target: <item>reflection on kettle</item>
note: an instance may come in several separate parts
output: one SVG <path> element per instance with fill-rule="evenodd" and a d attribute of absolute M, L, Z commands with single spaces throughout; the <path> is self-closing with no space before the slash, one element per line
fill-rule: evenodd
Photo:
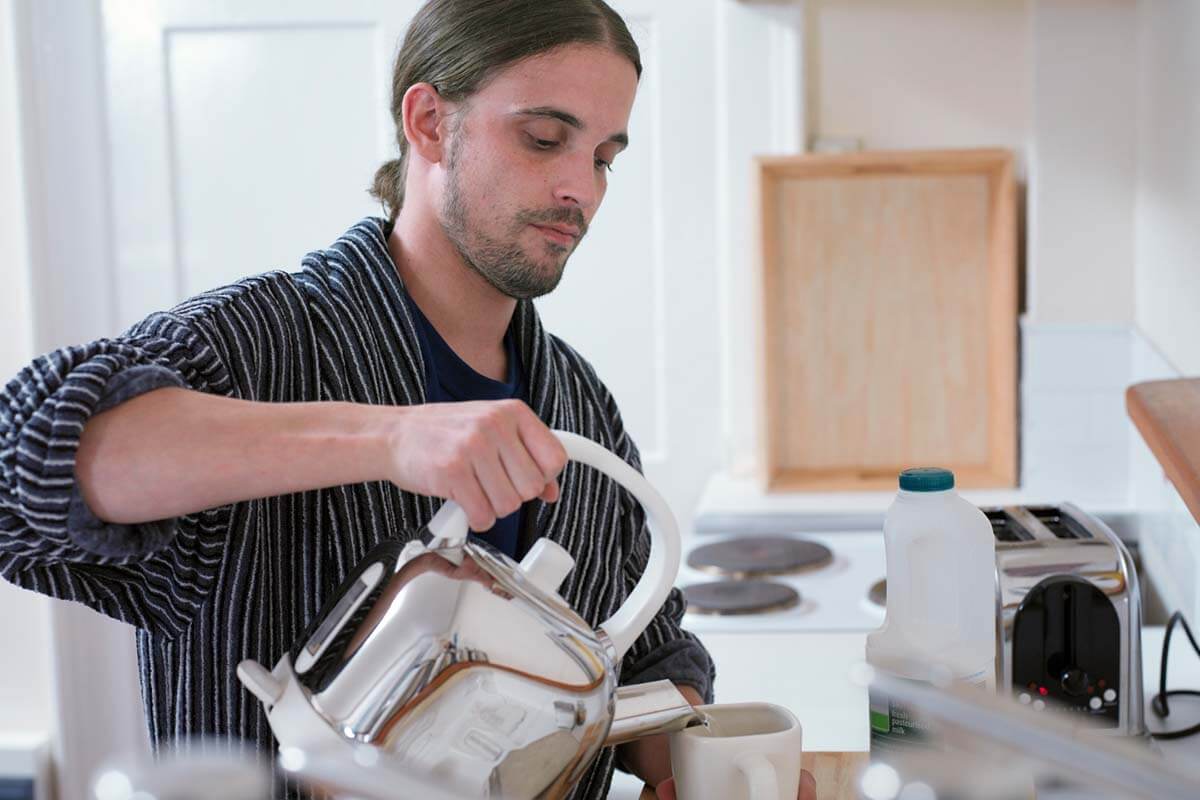
<path fill-rule="evenodd" d="M 269 672 L 253 660 L 241 663 L 238 677 L 266 706 L 271 727 L 281 747 L 330 753 L 371 748 L 388 764 L 455 795 L 498 798 L 549 798 L 565 796 L 603 746 L 698 723 L 700 717 L 669 681 L 617 689 L 617 670 L 621 657 L 661 606 L 674 581 L 681 555 L 676 522 L 659 494 L 636 471 L 605 449 L 571 433 L 556 432 L 571 458 L 597 468 L 625 487 L 645 507 L 653 545 L 646 571 L 620 610 L 594 630 L 557 595 L 558 587 L 574 565 L 569 553 L 551 540 L 540 539 L 519 564 L 483 542 L 469 541 L 465 513 L 451 500 L 445 503 L 416 542 L 382 542 L 355 568 L 297 646 Z"/>

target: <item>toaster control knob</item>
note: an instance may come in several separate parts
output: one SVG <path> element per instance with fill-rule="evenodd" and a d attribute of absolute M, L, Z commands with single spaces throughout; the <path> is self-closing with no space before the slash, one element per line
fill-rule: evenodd
<path fill-rule="evenodd" d="M 1077 668 L 1071 668 L 1064 671 L 1061 676 L 1060 680 L 1063 691 L 1070 695 L 1077 696 L 1084 694 L 1089 682 L 1087 673 Z"/>
<path fill-rule="evenodd" d="M 1093 710 L 1099 710 L 1102 706 L 1102 700 L 1098 697 L 1092 697 L 1089 701 L 1089 707 Z"/>
<path fill-rule="evenodd" d="M 1115 690 L 1111 688 L 1105 690 L 1103 696 L 1104 702 L 1112 702 L 1116 700 L 1117 694 Z"/>

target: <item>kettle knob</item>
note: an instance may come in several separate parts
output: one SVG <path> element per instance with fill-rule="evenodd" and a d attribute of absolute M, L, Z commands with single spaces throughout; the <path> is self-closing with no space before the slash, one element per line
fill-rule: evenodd
<path fill-rule="evenodd" d="M 574 560 L 566 550 L 555 542 L 544 537 L 538 539 L 520 563 L 521 570 L 529 581 L 546 593 L 555 594 L 565 577 L 574 568 Z"/>

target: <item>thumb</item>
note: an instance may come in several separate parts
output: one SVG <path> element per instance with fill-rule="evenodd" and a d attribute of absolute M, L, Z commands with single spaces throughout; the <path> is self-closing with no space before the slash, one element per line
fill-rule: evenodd
<path fill-rule="evenodd" d="M 664 780 L 657 785 L 655 792 L 658 800 L 677 800 L 675 785 L 675 779 L 672 777 Z"/>

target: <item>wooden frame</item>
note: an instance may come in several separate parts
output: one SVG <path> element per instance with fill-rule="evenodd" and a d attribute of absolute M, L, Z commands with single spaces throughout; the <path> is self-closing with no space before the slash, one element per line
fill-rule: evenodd
<path fill-rule="evenodd" d="M 1017 216 L 1013 158 L 1007 150 L 883 152 L 758 158 L 763 333 L 760 369 L 762 477 L 767 491 L 894 489 L 898 471 L 911 466 L 942 466 L 952 469 L 961 488 L 1013 487 L 1017 480 Z"/>

